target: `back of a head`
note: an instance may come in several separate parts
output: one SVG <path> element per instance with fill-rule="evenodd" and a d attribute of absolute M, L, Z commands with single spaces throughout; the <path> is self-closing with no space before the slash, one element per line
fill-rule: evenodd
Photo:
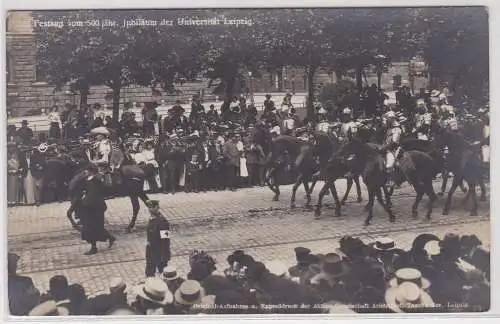
<path fill-rule="evenodd" d="M 114 308 L 107 312 L 106 315 L 115 316 L 121 316 L 138 315 L 142 315 L 142 314 L 133 308 L 129 306 L 120 306 L 115 308 Z"/>
<path fill-rule="evenodd" d="M 49 282 L 49 289 L 52 295 L 63 298 L 65 298 L 68 292 L 69 284 L 68 286 L 68 281 L 66 277 L 62 275 L 56 275 L 51 278 Z"/>

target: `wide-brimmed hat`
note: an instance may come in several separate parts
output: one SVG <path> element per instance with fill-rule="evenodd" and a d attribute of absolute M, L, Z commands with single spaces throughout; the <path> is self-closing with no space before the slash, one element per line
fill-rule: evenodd
<path fill-rule="evenodd" d="M 436 89 L 435 89 L 431 91 L 430 96 L 433 97 L 438 97 L 440 95 L 440 91 L 439 91 Z"/>
<path fill-rule="evenodd" d="M 164 280 L 168 281 L 172 281 L 178 278 L 179 278 L 179 276 L 176 268 L 170 265 L 163 268 L 162 277 Z"/>
<path fill-rule="evenodd" d="M 159 278 L 155 277 L 147 278 L 143 285 L 136 287 L 136 294 L 142 298 L 151 302 L 163 306 L 172 303 L 174 299 L 172 294 L 169 290 L 165 282 Z"/>
<path fill-rule="evenodd" d="M 378 239 L 373 243 L 373 247 L 375 250 L 382 251 L 390 251 L 395 249 L 395 243 L 393 239 L 387 237 L 383 237 Z"/>
<path fill-rule="evenodd" d="M 430 295 L 424 290 L 416 284 L 411 282 L 402 282 L 399 286 L 390 288 L 386 291 L 385 295 L 385 299 L 386 303 L 390 309 L 398 313 L 404 312 L 405 309 L 413 309 L 419 307 L 425 308 L 434 307 L 434 303 Z"/>
<path fill-rule="evenodd" d="M 436 240 L 430 240 L 424 245 L 423 249 L 429 257 L 434 257 L 441 254 L 441 252 L 440 241 Z"/>
<path fill-rule="evenodd" d="M 28 314 L 28 316 L 68 316 L 69 312 L 67 308 L 59 306 L 54 300 L 49 300 L 38 305 L 31 310 Z"/>
<path fill-rule="evenodd" d="M 286 264 L 279 260 L 274 260 L 269 262 L 265 263 L 265 265 L 269 272 L 279 277 L 286 276 L 287 276 L 288 272 L 288 267 Z"/>
<path fill-rule="evenodd" d="M 202 299 L 206 294 L 204 289 L 197 280 L 187 280 L 181 284 L 174 294 L 175 302 L 182 305 L 191 305 L 200 303 Z"/>
<path fill-rule="evenodd" d="M 329 253 L 324 256 L 322 263 L 322 272 L 326 274 L 331 277 L 338 277 L 344 275 L 348 270 L 349 272 L 349 267 L 343 258 L 339 254 L 335 253 Z"/>
<path fill-rule="evenodd" d="M 110 132 L 109 131 L 106 127 L 97 127 L 91 130 L 90 129 L 90 133 L 94 135 L 102 135 L 109 136 Z"/>
<path fill-rule="evenodd" d="M 415 251 L 418 250 L 423 250 L 424 247 L 427 242 L 435 240 L 437 241 L 441 240 L 437 236 L 433 234 L 425 233 L 426 234 L 421 234 L 416 237 L 413 241 L 411 250 Z"/>
<path fill-rule="evenodd" d="M 429 280 L 423 277 L 421 272 L 417 269 L 413 268 L 401 268 L 395 272 L 395 277 L 391 279 L 388 283 L 390 287 L 396 287 L 400 285 L 404 282 L 411 282 L 417 285 L 423 289 L 428 289 L 431 284 Z"/>

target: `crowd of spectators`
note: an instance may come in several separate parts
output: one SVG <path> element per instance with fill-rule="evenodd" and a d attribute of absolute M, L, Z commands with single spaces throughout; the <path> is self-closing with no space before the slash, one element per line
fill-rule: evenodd
<path fill-rule="evenodd" d="M 357 238 L 347 236 L 340 239 L 340 248 L 327 254 L 315 254 L 309 248 L 295 247 L 296 263 L 287 265 L 280 261 L 260 262 L 240 249 L 227 256 L 226 260 L 218 262 L 204 251 L 194 251 L 189 257 L 189 271 L 185 277 L 175 267 L 167 264 L 160 275 L 137 279 L 132 288 L 121 278 L 110 279 L 108 291 L 90 297 L 79 283 L 70 284 L 65 276 L 56 275 L 51 278 L 48 292 L 40 293 L 30 277 L 16 274 L 19 257 L 9 252 L 8 265 L 9 306 L 12 315 L 48 316 L 79 315 L 146 315 L 191 314 L 322 313 L 344 313 L 470 312 L 487 311 L 490 306 L 490 256 L 476 236 L 448 234 L 441 239 L 431 233 L 416 236 L 409 250 L 401 250 L 391 238 L 385 237 L 369 243 Z"/>

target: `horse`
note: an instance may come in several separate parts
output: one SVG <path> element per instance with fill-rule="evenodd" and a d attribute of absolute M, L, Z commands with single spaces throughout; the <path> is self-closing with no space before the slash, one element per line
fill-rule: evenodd
<path fill-rule="evenodd" d="M 293 167 L 298 175 L 293 188 L 291 203 L 292 209 L 295 201 L 295 194 L 298 187 L 302 183 L 306 191 L 307 199 L 307 205 L 309 205 L 311 200 L 310 191 L 308 181 L 312 176 L 315 171 L 314 168 L 315 163 L 313 154 L 314 148 L 314 144 L 303 140 L 299 138 L 287 135 L 282 135 L 273 139 L 271 149 L 264 164 L 267 169 L 267 175 L 265 181 L 270 189 L 275 193 L 273 200 L 278 201 L 280 193 L 277 177 L 277 173 L 285 166 L 284 156 L 287 154 L 293 162 Z"/>
<path fill-rule="evenodd" d="M 402 156 L 397 161 L 395 170 L 391 175 L 394 182 L 399 185 L 403 183 L 406 180 L 412 185 L 417 195 L 414 203 L 412 206 L 412 214 L 413 218 L 418 218 L 418 206 L 424 194 L 426 194 L 429 198 L 429 202 L 426 217 L 429 220 L 431 216 L 433 208 L 433 203 L 438 199 L 433 187 L 433 179 L 440 169 L 434 160 L 426 153 L 414 150 L 404 151 Z"/>
<path fill-rule="evenodd" d="M 388 179 L 389 175 L 385 169 L 384 159 L 381 153 L 378 145 L 371 143 L 366 143 L 354 138 L 342 146 L 334 155 L 331 160 L 335 164 L 346 165 L 346 160 L 354 169 L 361 170 L 360 174 L 368 190 L 369 200 L 365 208 L 369 214 L 365 220 L 365 226 L 368 226 L 373 216 L 373 206 L 375 197 L 389 215 L 390 222 L 395 222 L 395 217 L 391 209 L 392 205 L 387 187 L 385 185 Z M 383 190 L 386 200 L 385 204 L 382 196 Z"/>
<path fill-rule="evenodd" d="M 129 234 L 135 225 L 138 213 L 140 209 L 139 198 L 145 203 L 149 199 L 143 189 L 146 176 L 144 172 L 139 166 L 135 165 L 130 155 L 126 150 L 123 144 L 119 146 L 113 148 L 109 158 L 111 162 L 115 161 L 119 162 L 116 172 L 112 172 L 112 179 L 111 188 L 116 192 L 125 194 L 130 198 L 133 209 L 133 216 L 126 230 Z M 72 178 L 69 185 L 69 189 L 71 200 L 71 204 L 66 213 L 69 220 L 74 228 L 79 228 L 72 216 L 74 209 L 75 198 L 82 194 L 82 187 L 81 183 L 86 179 L 87 175 L 95 170 L 94 166 L 89 163 Z"/>
<path fill-rule="evenodd" d="M 450 153 L 450 170 L 454 175 L 453 183 L 448 193 L 448 196 L 443 211 L 443 215 L 448 215 L 451 205 L 451 199 L 457 187 L 464 181 L 468 184 L 469 191 L 465 199 L 472 198 L 472 207 L 470 211 L 470 216 L 476 216 L 478 205 L 475 189 L 477 184 L 481 185 L 484 169 L 480 154 L 480 148 L 490 139 L 486 139 L 478 143 L 469 143 L 461 134 L 446 130 L 442 130 L 440 136 L 449 149 Z"/>

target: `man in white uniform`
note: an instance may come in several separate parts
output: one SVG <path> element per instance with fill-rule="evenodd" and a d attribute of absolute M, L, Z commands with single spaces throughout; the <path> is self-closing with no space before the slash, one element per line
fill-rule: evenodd
<path fill-rule="evenodd" d="M 386 133 L 385 146 L 389 147 L 386 154 L 386 169 L 391 173 L 394 169 L 395 163 L 400 151 L 400 141 L 402 134 L 402 130 L 398 121 L 397 120 L 393 120 L 390 127 Z"/>

